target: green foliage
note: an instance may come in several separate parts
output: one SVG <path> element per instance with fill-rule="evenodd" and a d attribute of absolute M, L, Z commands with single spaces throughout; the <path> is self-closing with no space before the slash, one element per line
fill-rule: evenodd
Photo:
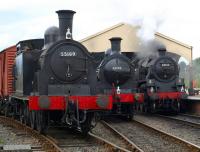
<path fill-rule="evenodd" d="M 3 138 L 2 140 L 0 137 L 0 144 L 4 144 Z"/>
<path fill-rule="evenodd" d="M 199 64 L 200 66 L 200 57 L 198 58 L 192 61 L 195 63 Z"/>
<path fill-rule="evenodd" d="M 193 65 L 194 79 L 194 81 L 195 79 L 197 83 L 197 87 L 200 88 L 200 58 L 198 58 L 192 61 L 194 62 L 192 63 Z"/>

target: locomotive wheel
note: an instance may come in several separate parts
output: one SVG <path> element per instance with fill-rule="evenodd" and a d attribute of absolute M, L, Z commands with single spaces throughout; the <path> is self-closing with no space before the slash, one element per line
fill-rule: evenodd
<path fill-rule="evenodd" d="M 134 116 L 134 105 L 132 104 L 126 106 L 126 111 L 127 111 L 125 116 L 128 121 L 132 121 Z M 139 111 L 139 103 L 136 103 L 137 109 L 136 111 Z"/>
<path fill-rule="evenodd" d="M 43 111 L 37 111 L 36 114 L 36 129 L 41 133 L 45 133 L 46 127 L 46 120 L 47 118 L 45 116 L 45 112 Z"/>
<path fill-rule="evenodd" d="M 128 121 L 132 121 L 134 117 L 134 114 L 130 114 L 126 116 L 126 118 Z"/>
<path fill-rule="evenodd" d="M 97 113 L 95 113 L 91 119 L 91 129 L 96 127 L 98 121 L 101 119 L 99 114 Z"/>
<path fill-rule="evenodd" d="M 5 108 L 4 109 L 4 115 L 5 117 L 9 117 L 11 112 L 11 108 L 10 104 L 6 104 Z"/>
<path fill-rule="evenodd" d="M 24 108 L 25 108 L 23 104 L 19 105 L 19 119 L 22 124 L 24 123 Z"/>
<path fill-rule="evenodd" d="M 138 111 L 140 111 L 140 107 L 138 102 L 136 106 L 136 111 L 140 112 Z"/>
<path fill-rule="evenodd" d="M 33 130 L 34 129 L 36 128 L 36 124 L 35 126 L 36 122 L 35 115 L 36 112 L 34 111 L 30 111 L 30 126 Z"/>
<path fill-rule="evenodd" d="M 150 109 L 150 113 L 155 113 L 156 111 L 156 103 L 155 102 L 151 102 L 153 103 L 149 103 L 151 104 Z"/>
<path fill-rule="evenodd" d="M 177 113 L 180 113 L 181 110 L 180 106 L 181 108 L 180 103 L 181 102 L 177 102 Z"/>
<path fill-rule="evenodd" d="M 7 117 L 9 113 L 8 108 L 8 107 L 7 105 L 4 109 L 4 116 Z"/>
<path fill-rule="evenodd" d="M 29 125 L 30 123 L 29 112 L 27 104 L 25 105 L 23 111 L 24 109 L 24 124 Z"/>
<path fill-rule="evenodd" d="M 81 124 L 81 130 L 83 135 L 87 135 L 89 131 L 90 131 L 92 126 L 91 127 L 92 120 L 94 116 L 92 113 L 87 113 L 87 116 L 86 120 L 82 123 Z"/>
<path fill-rule="evenodd" d="M 148 113 L 148 108 L 145 104 L 143 107 L 143 111 L 144 113 Z"/>
<path fill-rule="evenodd" d="M 143 104 L 140 104 L 140 112 L 143 112 Z"/>

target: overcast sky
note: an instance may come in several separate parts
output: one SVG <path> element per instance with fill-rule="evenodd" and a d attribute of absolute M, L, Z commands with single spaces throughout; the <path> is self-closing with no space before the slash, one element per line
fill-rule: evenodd
<path fill-rule="evenodd" d="M 5 0 L 0 2 L 0 50 L 15 44 L 20 40 L 32 38 L 42 38 L 46 28 L 53 25 L 58 26 L 57 14 L 54 11 L 61 9 L 70 9 L 77 12 L 74 18 L 74 39 L 79 40 L 120 22 L 127 22 L 132 24 L 141 25 L 145 30 L 141 33 L 145 37 L 151 37 L 152 33 L 157 31 L 170 37 L 194 47 L 193 52 L 193 58 L 200 57 L 200 18 L 198 14 L 200 14 L 200 6 L 198 0 L 122 0 Z"/>

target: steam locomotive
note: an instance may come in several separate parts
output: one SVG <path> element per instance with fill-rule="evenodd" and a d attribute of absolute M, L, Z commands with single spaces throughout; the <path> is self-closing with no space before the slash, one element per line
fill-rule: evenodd
<path fill-rule="evenodd" d="M 48 28 L 45 33 L 44 45 L 41 50 L 41 41 L 32 40 L 19 42 L 17 46 L 17 55 L 15 59 L 15 64 L 13 69 L 14 85 L 14 93 L 9 96 L 9 101 L 5 103 L 4 113 L 7 115 L 11 114 L 14 116 L 18 116 L 21 122 L 28 124 L 33 128 L 38 130 L 39 132 L 44 133 L 47 128 L 52 121 L 64 124 L 70 127 L 77 129 L 83 133 L 87 133 L 95 124 L 98 118 L 98 113 L 112 109 L 112 96 L 108 95 L 98 95 L 96 92 L 97 79 L 93 76 L 96 74 L 96 65 L 94 59 L 85 47 L 78 42 L 72 39 L 72 26 L 73 16 L 75 12 L 70 10 L 61 10 L 57 12 L 59 19 L 59 28 L 55 27 Z"/>
<path fill-rule="evenodd" d="M 29 125 L 43 134 L 51 122 L 63 124 L 76 129 L 85 134 L 94 127 L 101 113 L 106 113 L 125 116 L 128 120 L 132 120 L 134 112 L 134 105 L 138 104 L 144 111 L 153 112 L 161 110 L 171 110 L 176 112 L 180 111 L 181 99 L 186 97 L 185 90 L 184 80 L 179 78 L 178 65 L 172 58 L 166 55 L 166 48 L 162 46 L 155 48 L 159 53 L 146 57 L 137 59 L 133 61 L 126 54 L 122 53 L 120 48 L 121 38 L 117 37 L 111 38 L 111 49 L 106 50 L 105 54 L 91 53 L 80 43 L 74 40 L 72 34 L 72 26 L 74 11 L 68 10 L 57 11 L 59 19 L 59 28 L 55 27 L 51 27 L 46 30 L 44 35 L 44 39 L 39 39 L 20 41 L 16 46 L 16 58 L 11 50 L 12 55 L 7 56 L 12 57 L 15 62 L 11 62 L 13 67 L 12 76 L 9 76 L 8 87 L 10 90 L 5 94 L 0 90 L 1 95 L 0 102 L 0 112 L 3 111 L 6 116 L 9 115 L 16 117 L 23 123 Z M 1 60 L 5 56 L 0 54 L 0 67 L 5 65 Z M 5 83 L 1 77 L 5 74 L 0 74 L 0 84 Z M 11 65 L 2 68 L 9 70 L 11 69 Z M 13 79 L 13 90 L 10 89 L 11 82 Z M 131 51 L 130 55 L 134 54 Z"/>
<path fill-rule="evenodd" d="M 112 95 L 113 99 L 113 106 L 112 110 L 110 114 L 115 115 L 119 115 L 124 116 L 130 120 L 132 120 L 133 116 L 133 108 L 135 101 L 136 86 L 135 73 L 134 68 L 135 70 L 134 64 L 132 64 L 130 59 L 128 58 L 123 54 L 121 54 L 120 43 L 121 45 L 121 38 L 119 37 L 114 37 L 110 39 L 111 43 L 111 49 L 109 49 L 105 52 L 105 56 L 100 64 L 97 69 L 97 77 L 98 81 L 97 86 L 98 86 L 98 90 L 97 92 L 101 94 Z"/>
<path fill-rule="evenodd" d="M 179 68 L 177 62 L 171 57 L 166 54 L 166 50 L 165 46 L 157 42 L 155 42 L 155 48 L 157 52 L 157 53 L 148 56 L 140 59 L 138 60 L 137 67 L 138 73 L 137 71 L 138 87 L 140 90 L 140 92 L 144 93 L 144 103 L 140 104 L 140 109 L 144 111 L 154 113 L 160 111 L 164 111 L 177 113 L 180 111 L 181 105 L 181 99 L 186 98 L 185 87 L 184 79 L 180 78 L 179 77 Z"/>

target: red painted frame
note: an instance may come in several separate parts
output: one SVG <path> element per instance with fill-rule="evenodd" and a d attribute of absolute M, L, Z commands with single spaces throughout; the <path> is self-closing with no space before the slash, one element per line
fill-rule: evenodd
<path fill-rule="evenodd" d="M 128 93 L 130 94 L 116 94 L 112 96 L 108 96 L 109 100 L 108 104 L 106 108 L 99 107 L 97 103 L 97 100 L 98 96 L 68 96 L 68 100 L 71 102 L 75 102 L 75 104 L 78 100 L 79 109 L 82 110 L 111 110 L 114 102 L 130 103 L 134 103 L 136 101 L 135 98 L 134 94 Z M 64 96 L 48 96 L 50 103 L 50 104 L 49 108 L 45 109 L 40 108 L 39 103 L 39 96 L 30 96 L 29 99 L 29 110 L 65 110 L 66 108 L 66 97 Z M 139 96 L 139 100 L 141 103 L 144 99 L 143 94 L 140 94 Z"/>
<path fill-rule="evenodd" d="M 183 92 L 159 92 L 155 93 L 148 93 L 149 96 L 152 96 L 153 94 L 157 96 L 158 96 L 159 99 L 180 99 L 183 94 L 186 94 Z"/>
<path fill-rule="evenodd" d="M 106 108 L 102 108 L 98 106 L 96 101 L 97 101 L 98 96 L 68 96 L 69 103 L 70 102 L 75 102 L 75 104 L 78 100 L 79 109 L 82 110 L 111 110 L 112 108 L 112 104 L 113 100 L 111 96 L 109 96 L 109 100 L 108 104 Z M 29 99 L 29 110 L 65 110 L 66 108 L 66 97 L 64 96 L 48 96 L 50 103 L 50 104 L 49 108 L 45 109 L 40 108 L 39 103 L 39 96 L 30 96 Z"/>

